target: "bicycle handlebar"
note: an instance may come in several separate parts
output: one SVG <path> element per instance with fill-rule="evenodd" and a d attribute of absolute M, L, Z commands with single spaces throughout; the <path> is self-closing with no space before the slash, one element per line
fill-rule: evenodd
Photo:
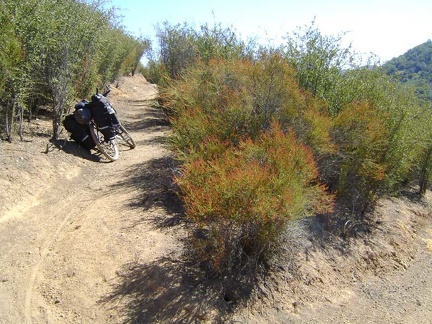
<path fill-rule="evenodd" d="M 109 87 L 109 86 L 106 86 L 106 90 L 104 94 L 102 95 L 106 97 L 106 95 L 107 97 L 110 92 L 111 90 Z"/>
<path fill-rule="evenodd" d="M 106 88 L 106 90 L 102 95 L 105 97 L 107 97 L 111 90 L 109 86 L 104 87 Z M 96 94 L 99 94 L 99 90 L 100 89 L 96 88 Z"/>

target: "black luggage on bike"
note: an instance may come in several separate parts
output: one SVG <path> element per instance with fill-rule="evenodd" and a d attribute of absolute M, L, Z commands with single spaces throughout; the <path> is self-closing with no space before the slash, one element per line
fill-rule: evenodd
<path fill-rule="evenodd" d="M 90 134 L 89 125 L 82 125 L 77 122 L 73 114 L 71 114 L 66 116 L 63 122 L 63 125 L 67 131 L 71 133 L 71 138 L 83 147 L 89 150 L 95 148 L 96 144 Z"/>
<path fill-rule="evenodd" d="M 119 122 L 115 112 L 111 105 L 106 97 L 100 94 L 96 94 L 92 96 L 91 101 L 89 105 L 94 121 L 98 127 L 99 131 L 103 134 L 106 141 L 113 139 L 115 137 L 114 128 Z"/>
<path fill-rule="evenodd" d="M 78 123 L 82 125 L 88 125 L 92 118 L 92 114 L 89 106 L 89 102 L 87 100 L 83 100 L 75 105 L 75 110 L 73 114 L 74 114 L 75 119 Z"/>

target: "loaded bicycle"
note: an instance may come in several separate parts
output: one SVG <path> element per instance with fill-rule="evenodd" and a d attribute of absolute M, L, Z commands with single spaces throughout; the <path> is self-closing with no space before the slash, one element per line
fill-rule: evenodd
<path fill-rule="evenodd" d="M 119 149 L 118 145 L 122 144 L 127 146 L 131 149 L 136 148 L 136 143 L 124 126 L 120 123 L 115 110 L 112 106 L 107 97 L 111 89 L 107 87 L 106 92 L 101 95 L 96 88 L 96 93 L 91 97 L 91 101 L 84 100 L 76 104 L 74 113 L 67 116 L 63 122 L 64 127 L 71 133 L 71 138 L 82 146 L 87 149 L 96 149 L 110 161 L 116 161 L 119 157 Z"/>

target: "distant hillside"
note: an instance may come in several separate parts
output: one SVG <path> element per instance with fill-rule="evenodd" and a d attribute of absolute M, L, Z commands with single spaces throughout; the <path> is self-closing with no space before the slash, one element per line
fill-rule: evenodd
<path fill-rule="evenodd" d="M 416 88 L 416 93 L 420 99 L 432 101 L 432 41 L 428 39 L 428 41 L 411 49 L 401 56 L 391 59 L 383 65 L 384 68 L 389 75 L 394 75 L 403 82 L 414 85 Z"/>

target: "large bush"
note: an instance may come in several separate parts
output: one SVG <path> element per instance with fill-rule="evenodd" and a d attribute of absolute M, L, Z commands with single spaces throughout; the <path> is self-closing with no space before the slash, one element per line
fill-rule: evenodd
<path fill-rule="evenodd" d="M 364 213 L 373 203 L 379 195 L 396 192 L 409 176 L 419 159 L 421 148 L 427 138 L 421 134 L 427 127 L 420 117 L 424 112 L 411 89 L 402 86 L 389 78 L 372 57 L 364 63 L 357 54 L 341 45 L 342 36 L 324 36 L 312 25 L 304 30 L 300 29 L 292 35 L 288 36 L 284 54 L 287 60 L 296 68 L 299 85 L 324 101 L 331 119 L 331 140 L 336 150 L 332 153 L 319 156 L 320 177 L 354 213 Z"/>
<path fill-rule="evenodd" d="M 333 198 L 319 182 L 314 153 L 333 152 L 334 148 L 330 140 L 330 122 L 324 102 L 315 99 L 309 92 L 301 91 L 295 79 L 295 72 L 278 53 L 261 52 L 259 61 L 214 59 L 207 62 L 199 62 L 185 71 L 182 79 L 170 81 L 169 86 L 160 93 L 169 108 L 174 131 L 172 141 L 180 159 L 184 160 L 183 173 L 177 179 L 186 207 L 186 214 L 208 232 L 208 240 L 199 241 L 203 244 L 199 250 L 217 270 L 232 266 L 238 258 L 251 261 L 250 265 L 259 260 L 265 259 L 278 243 L 279 235 L 290 220 L 306 215 L 330 212 Z"/>
<path fill-rule="evenodd" d="M 202 259 L 210 262 L 216 270 L 231 268 L 240 261 L 252 266 L 264 260 L 280 241 L 280 235 L 284 230 L 287 223 L 293 219 L 318 213 L 329 213 L 332 209 L 332 197 L 327 194 L 324 187 L 317 183 L 318 173 L 312 153 L 306 146 L 299 144 L 293 133 L 282 131 L 279 125 L 274 123 L 267 131 L 263 131 L 255 140 L 249 139 L 242 141 L 235 147 L 231 147 L 221 154 L 209 159 L 199 158 L 187 161 L 182 169 L 182 175 L 177 178 L 185 203 L 187 216 L 199 226 L 207 231 L 208 239 L 199 242 L 199 252 Z"/>

